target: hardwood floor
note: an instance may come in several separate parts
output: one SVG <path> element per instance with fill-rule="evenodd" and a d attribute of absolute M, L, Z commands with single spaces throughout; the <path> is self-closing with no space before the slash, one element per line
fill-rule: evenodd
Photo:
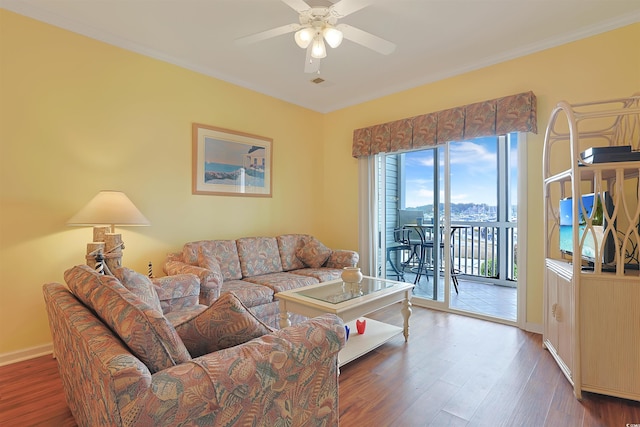
<path fill-rule="evenodd" d="M 541 336 L 521 331 L 513 327 L 452 314 L 414 307 L 411 322 L 409 344 L 400 336 L 373 352 L 342 367 L 340 378 L 340 421 L 342 427 L 363 426 L 491 426 L 625 427 L 629 423 L 640 423 L 640 402 L 584 393 L 582 401 L 575 400 L 570 386 L 548 353 L 541 345 Z M 65 403 L 55 361 L 49 355 L 0 368 L 0 426 L 76 426 Z M 375 319 L 401 325 L 400 306 L 394 305 L 371 315 Z"/>
<path fill-rule="evenodd" d="M 341 368 L 340 381 L 340 418 L 342 426 L 495 426 L 623 427 L 630 423 L 640 423 L 640 402 L 584 393 L 582 401 L 575 400 L 572 388 L 548 352 L 542 348 L 540 335 L 525 332 L 513 327 L 458 315 L 414 307 L 410 322 L 409 344 L 399 337 L 375 351 Z M 402 325 L 399 307 L 392 306 L 373 314 L 369 317 L 398 325 Z"/>
<path fill-rule="evenodd" d="M 77 426 L 65 402 L 63 394 L 62 383 L 58 374 L 57 362 L 52 356 L 48 355 L 26 361 L 0 367 L 0 426 L 6 427 L 21 426 L 35 426 L 70 427 Z"/>

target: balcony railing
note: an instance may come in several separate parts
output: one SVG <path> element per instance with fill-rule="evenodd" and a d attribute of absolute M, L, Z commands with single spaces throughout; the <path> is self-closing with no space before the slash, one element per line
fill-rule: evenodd
<path fill-rule="evenodd" d="M 469 222 L 455 221 L 455 225 L 462 225 L 466 227 L 454 229 L 452 235 L 452 261 L 454 269 L 458 274 L 485 278 L 506 286 L 514 286 L 517 279 L 517 222 L 503 223 Z M 503 262 L 506 269 L 501 269 Z"/>
<path fill-rule="evenodd" d="M 517 222 L 502 222 L 453 221 L 450 243 L 452 266 L 456 275 L 471 279 L 504 286 L 515 287 L 517 282 Z M 410 257 L 406 254 L 404 260 L 400 254 L 395 252 L 391 254 L 393 265 L 405 272 L 416 273 L 419 250 L 414 250 L 414 254 Z M 432 274 L 433 260 L 427 260 L 425 269 L 428 275 Z M 440 273 L 444 274 L 444 254 L 441 251 L 439 265 Z M 391 264 L 387 264 L 387 275 L 399 277 L 390 268 Z M 433 257 L 432 253 L 426 256 Z"/>

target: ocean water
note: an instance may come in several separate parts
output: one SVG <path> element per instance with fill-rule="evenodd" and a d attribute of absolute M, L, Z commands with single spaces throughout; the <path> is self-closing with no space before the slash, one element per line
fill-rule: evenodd
<path fill-rule="evenodd" d="M 559 227 L 559 238 L 560 249 L 569 252 L 573 252 L 572 245 L 572 226 L 563 225 Z M 590 231 L 586 237 L 582 249 L 582 255 L 591 258 L 595 258 L 595 244 L 593 235 Z M 581 239 L 584 232 L 585 226 L 580 226 L 579 231 L 579 239 Z M 596 235 L 597 239 L 601 241 L 603 237 L 600 235 Z"/>
<path fill-rule="evenodd" d="M 243 166 L 239 165 L 226 164 L 212 163 L 205 163 L 205 167 L 204 168 L 205 172 L 209 171 L 216 172 L 233 172 L 241 168 Z"/>
<path fill-rule="evenodd" d="M 204 167 L 205 177 L 205 183 L 210 184 L 233 185 L 241 185 L 239 176 L 242 166 L 239 165 L 212 163 L 205 163 Z M 265 187 L 264 178 L 264 172 L 255 170 L 246 170 L 244 177 L 244 182 L 245 186 L 263 188 Z M 208 172 L 219 174 L 213 177 Z"/>

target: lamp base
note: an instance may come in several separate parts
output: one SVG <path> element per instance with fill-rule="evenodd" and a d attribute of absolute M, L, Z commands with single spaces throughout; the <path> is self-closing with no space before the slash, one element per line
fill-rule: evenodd
<path fill-rule="evenodd" d="M 111 271 L 122 266 L 122 251 L 124 247 L 121 234 L 110 233 L 111 228 L 103 226 L 95 226 L 93 232 L 94 241 L 87 244 L 86 264 L 102 273 L 111 274 Z"/>

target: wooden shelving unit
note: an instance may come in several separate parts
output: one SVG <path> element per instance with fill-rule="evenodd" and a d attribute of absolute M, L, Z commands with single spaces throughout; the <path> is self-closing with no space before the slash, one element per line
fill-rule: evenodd
<path fill-rule="evenodd" d="M 630 145 L 633 151 L 640 151 L 640 94 L 625 98 L 581 104 L 558 103 L 552 112 L 546 132 L 543 163 L 545 217 L 544 333 L 543 342 L 573 386 L 575 397 L 581 398 L 582 390 L 640 401 L 640 276 L 638 269 L 640 234 L 640 161 L 621 161 L 588 164 L 582 160 L 581 153 L 591 147 L 610 147 Z M 571 253 L 560 251 L 560 203 L 571 206 Z M 583 197 L 591 194 L 596 202 L 591 212 L 582 206 Z M 582 255 L 586 246 L 592 242 L 593 252 L 587 262 Z M 597 212 L 601 205 L 602 215 Z"/>

